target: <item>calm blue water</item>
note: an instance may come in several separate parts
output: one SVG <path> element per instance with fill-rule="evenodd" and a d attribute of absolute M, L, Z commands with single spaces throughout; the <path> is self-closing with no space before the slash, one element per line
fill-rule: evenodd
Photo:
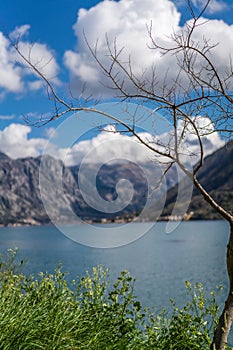
<path fill-rule="evenodd" d="M 222 221 L 202 221 L 198 222 L 182 222 L 175 231 L 169 235 L 165 234 L 165 223 L 158 223 L 143 237 L 132 243 L 118 248 L 104 249 L 92 248 L 81 245 L 72 241 L 63 235 L 54 227 L 36 227 L 0 228 L 0 252 L 5 251 L 9 248 L 19 247 L 19 258 L 29 260 L 23 272 L 36 274 L 41 271 L 51 271 L 62 261 L 64 271 L 68 271 L 70 280 L 99 264 L 109 268 L 112 278 L 116 277 L 120 271 L 126 269 L 137 278 L 135 293 L 144 305 L 161 308 L 169 306 L 169 298 L 172 297 L 181 306 L 185 300 L 185 289 L 183 285 L 184 281 L 189 280 L 193 282 L 202 282 L 207 290 L 213 290 L 219 283 L 227 288 L 227 277 L 225 265 L 225 254 L 229 229 L 228 224 Z M 78 225 L 77 230 L 88 231 L 88 225 Z M 222 302 L 227 292 L 226 288 L 220 298 Z M 138 223 L 139 227 L 143 230 L 145 223 Z"/>

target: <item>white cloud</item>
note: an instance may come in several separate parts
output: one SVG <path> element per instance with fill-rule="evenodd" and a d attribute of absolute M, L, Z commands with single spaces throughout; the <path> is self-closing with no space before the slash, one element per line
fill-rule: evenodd
<path fill-rule="evenodd" d="M 57 133 L 56 132 L 56 128 L 52 127 L 48 127 L 50 128 L 46 128 L 45 131 L 45 135 L 47 138 L 56 137 Z"/>
<path fill-rule="evenodd" d="M 41 88 L 41 84 L 36 73 L 31 70 L 29 70 L 24 61 L 19 56 L 8 39 L 1 31 L 0 34 L 0 87 L 6 92 L 21 93 L 27 90 L 36 90 Z M 28 33 L 30 26 L 28 25 L 24 25 L 17 28 L 9 35 L 12 41 L 18 41 L 18 46 L 22 53 L 34 63 L 48 79 L 54 79 L 55 84 L 59 82 L 56 76 L 58 72 L 58 66 L 54 57 L 54 53 L 44 44 L 36 43 L 33 46 L 29 41 L 25 41 L 24 38 Z M 30 75 L 30 82 L 26 84 L 26 77 Z"/>
<path fill-rule="evenodd" d="M 143 1 L 139 0 L 124 0 L 116 1 L 104 0 L 88 10 L 84 9 L 79 9 L 77 20 L 73 27 L 77 40 L 77 45 L 74 51 L 66 51 L 64 58 L 64 62 L 70 72 L 72 88 L 81 91 L 83 84 L 90 88 L 91 92 L 102 95 L 111 94 L 111 90 L 105 88 L 112 83 L 101 72 L 97 62 L 93 58 L 84 40 L 83 31 L 84 31 L 89 44 L 93 49 L 98 41 L 98 56 L 105 67 L 110 67 L 111 61 L 106 43 L 106 34 L 112 50 L 114 50 L 114 41 L 118 50 L 124 48 L 119 58 L 126 67 L 130 57 L 132 70 L 135 76 L 140 78 L 144 73 L 144 78 L 151 77 L 151 70 L 152 66 L 156 66 L 156 76 L 160 82 L 163 82 L 165 75 L 170 82 L 177 76 L 179 68 L 173 55 L 160 56 L 158 52 L 149 48 L 148 45 L 151 45 L 146 26 L 152 23 L 153 27 L 153 34 L 156 40 L 166 46 L 171 46 L 170 36 L 173 32 L 180 33 L 182 29 L 180 25 L 180 14 L 174 3 L 168 0 L 147 0 Z M 210 20 L 203 26 L 198 26 L 193 36 L 197 42 L 203 42 L 204 37 L 210 40 L 212 44 L 220 43 L 213 51 L 216 64 L 220 69 L 229 63 L 229 57 L 233 50 L 233 26 L 227 24 L 219 20 Z M 215 12 L 225 9 L 226 2 L 214 0 L 210 2 L 209 12 Z M 200 4 L 201 0 L 196 0 L 196 5 Z M 130 92 L 130 84 L 128 81 L 128 88 Z M 127 78 L 124 83 L 127 84 Z"/>
<path fill-rule="evenodd" d="M 154 51 L 149 49 L 150 40 L 148 36 L 147 27 L 152 22 L 157 37 L 166 41 L 173 31 L 177 31 L 180 18 L 180 14 L 173 3 L 168 0 L 144 0 L 146 1 L 136 0 L 130 1 L 126 0 L 122 0 L 118 2 L 106 0 L 88 10 L 83 9 L 79 9 L 77 21 L 73 27 L 78 41 L 76 51 L 67 51 L 63 59 L 71 74 L 71 79 L 76 85 L 85 83 L 98 92 L 101 86 L 100 83 L 105 83 L 104 78 L 101 74 L 97 64 L 93 58 L 85 42 L 83 34 L 83 29 L 91 47 L 95 47 L 96 42 L 98 39 L 98 54 L 105 66 L 108 67 L 110 62 L 108 49 L 106 43 L 106 34 L 111 45 L 116 39 L 116 45 L 119 50 L 124 47 L 121 56 L 122 61 L 127 62 L 131 57 L 131 64 L 134 74 L 141 75 L 146 69 L 150 69 L 154 63 L 159 64 L 159 70 L 164 68 L 166 71 L 168 62 L 160 57 L 155 55 Z"/>
<path fill-rule="evenodd" d="M 89 140 L 81 141 L 73 146 L 72 148 L 66 150 L 65 161 L 66 164 L 69 165 L 77 164 L 83 161 L 86 163 L 96 163 L 115 162 L 119 162 L 119 159 L 132 160 L 130 161 L 137 162 L 148 161 L 152 159 L 152 153 L 142 145 L 139 145 L 135 138 L 125 135 L 118 133 L 110 127 L 101 132 L 95 137 Z M 144 134 L 139 134 L 142 136 Z"/>
<path fill-rule="evenodd" d="M 18 92 L 22 90 L 23 89 L 22 74 L 21 70 L 15 63 L 11 58 L 9 44 L 8 40 L 4 37 L 4 36 L 0 31 L 0 87 L 1 87 L 11 92 Z"/>
<path fill-rule="evenodd" d="M 226 2 L 219 0 L 211 0 L 207 8 L 207 13 L 212 14 L 224 11 L 225 10 L 228 8 L 228 4 Z M 203 0 L 193 0 L 193 2 L 196 7 L 203 8 L 203 6 L 206 4 L 204 3 L 203 5 Z"/>
<path fill-rule="evenodd" d="M 31 128 L 32 127 L 20 124 L 12 123 L 0 132 L 0 151 L 6 154 L 13 159 L 28 157 L 36 157 L 42 154 L 46 148 L 45 153 L 63 161 L 68 166 L 78 164 L 82 161 L 92 163 L 119 162 L 119 158 L 136 162 L 147 162 L 155 159 L 155 155 L 143 145 L 139 144 L 137 140 L 134 136 L 130 136 L 117 132 L 115 128 L 111 126 L 107 127 L 96 136 L 91 139 L 78 142 L 73 147 L 61 148 L 52 143 L 53 137 L 56 137 L 56 129 L 52 128 L 46 129 L 46 138 L 30 138 Z M 205 151 L 205 155 L 209 154 L 213 152 L 224 145 L 218 133 L 211 133 L 203 138 L 204 147 Z M 195 162 L 199 149 L 197 138 L 189 127 L 184 143 L 184 149 L 195 156 L 193 161 Z M 213 131 L 213 126 L 209 118 L 198 117 L 196 123 L 201 131 Z M 155 139 L 150 133 L 146 132 L 139 133 L 142 140 L 153 143 Z M 166 133 L 159 136 L 161 142 L 167 143 L 171 135 Z M 180 123 L 179 128 L 180 131 L 183 125 Z M 51 140 L 47 139 L 52 136 Z"/>
<path fill-rule="evenodd" d="M 198 116 L 191 119 L 195 122 L 195 127 L 197 128 L 202 139 L 204 154 L 206 156 L 212 153 L 218 149 L 224 146 L 225 142 L 221 138 L 218 132 L 215 132 L 214 124 L 212 122 L 208 117 Z M 198 138 L 194 129 L 190 122 L 185 130 L 185 131 L 183 140 L 181 144 L 181 152 L 185 155 L 189 155 L 193 158 L 192 162 L 194 163 L 197 161 L 200 154 L 200 147 Z M 180 121 L 178 125 L 178 133 L 179 137 L 183 132 L 184 128 L 184 122 Z M 174 142 L 174 136 L 173 138 L 173 144 Z"/>
<path fill-rule="evenodd" d="M 210 20 L 206 22 L 206 19 L 200 19 L 205 24 L 197 27 L 193 35 L 193 39 L 197 42 L 203 42 L 203 39 L 210 39 L 209 44 L 217 44 L 217 46 L 212 49 L 210 56 L 212 61 L 215 65 L 220 73 L 225 74 L 226 72 L 226 67 L 229 66 L 229 60 L 232 54 L 233 50 L 233 25 L 229 25 L 221 20 Z"/>
<path fill-rule="evenodd" d="M 26 24 L 24 25 L 23 25 L 19 27 L 18 26 L 11 32 L 10 36 L 12 40 L 19 41 L 23 36 L 27 36 L 29 32 L 30 28 L 30 25 Z"/>
<path fill-rule="evenodd" d="M 48 80 L 52 80 L 53 82 L 58 83 L 57 74 L 58 70 L 58 66 L 55 59 L 54 53 L 44 44 L 36 43 L 32 44 L 27 41 L 20 41 L 18 45 L 19 49 L 24 56 L 41 72 Z M 28 69 L 27 63 L 20 59 L 16 51 L 12 47 L 11 52 L 12 58 L 19 61 Z M 37 73 L 32 70 L 24 69 L 24 74 L 32 74 L 38 77 Z M 36 82 L 41 82 L 41 80 L 36 80 Z"/>
<path fill-rule="evenodd" d="M 29 139 L 28 136 L 31 131 L 31 127 L 19 124 L 12 123 L 4 129 L 5 130 L 0 131 L 0 151 L 6 154 L 10 157 L 14 159 L 28 157 L 35 157 L 39 155 L 44 148 L 47 142 L 47 139 L 35 138 Z"/>
<path fill-rule="evenodd" d="M 155 154 L 143 145 L 139 143 L 137 139 L 133 136 L 129 136 L 116 132 L 115 127 L 111 126 L 106 128 L 95 137 L 89 140 L 82 141 L 76 144 L 72 148 L 59 150 L 61 156 L 66 165 L 72 165 L 80 163 L 82 161 L 89 163 L 108 162 L 106 161 L 118 162 L 119 158 L 131 160 L 133 162 L 144 162 L 153 161 L 155 158 Z M 212 153 L 224 145 L 224 141 L 220 137 L 218 133 L 214 132 L 214 126 L 209 118 L 198 116 L 200 117 L 196 117 L 196 124 L 200 133 L 203 137 L 203 144 L 205 156 Z M 189 127 L 182 143 L 182 148 L 181 152 L 190 156 L 189 161 L 194 164 L 198 159 L 198 155 L 201 154 L 197 137 L 191 128 Z M 174 134 L 166 133 L 154 137 L 148 131 L 139 133 L 140 138 L 153 146 L 155 141 L 159 139 L 159 143 L 168 145 L 172 148 L 174 144 Z M 181 135 L 183 127 L 181 122 L 178 127 L 178 134 Z M 167 148 L 160 147 L 161 151 Z M 163 158 L 163 161 L 168 161 L 168 159 Z"/>
<path fill-rule="evenodd" d="M 29 88 L 29 90 L 36 91 L 43 87 L 44 83 L 43 85 L 43 81 L 39 80 L 36 80 L 32 82 L 28 82 L 28 84 L 27 84 Z"/>
<path fill-rule="evenodd" d="M 9 114 L 11 115 L 0 115 L 0 120 L 11 120 L 15 118 L 15 115 L 13 114 Z"/>

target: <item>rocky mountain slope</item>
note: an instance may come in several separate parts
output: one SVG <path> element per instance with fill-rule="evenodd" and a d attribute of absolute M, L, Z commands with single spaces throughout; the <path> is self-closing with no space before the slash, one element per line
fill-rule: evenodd
<path fill-rule="evenodd" d="M 92 173 L 97 172 L 96 184 L 98 193 L 103 200 L 110 202 L 117 198 L 117 184 L 119 180 L 126 179 L 130 182 L 133 187 L 133 195 L 131 200 L 128 205 L 124 206 L 122 210 L 108 213 L 98 210 L 98 204 L 93 206 L 85 201 L 79 188 L 78 173 L 79 175 L 79 167 L 64 167 L 61 161 L 55 159 L 49 156 L 43 157 L 43 166 L 41 166 L 41 158 L 32 158 L 18 159 L 14 160 L 1 153 L 0 156 L 0 224 L 6 225 L 11 224 L 48 224 L 52 218 L 60 222 L 69 222 L 74 219 L 75 215 L 84 220 L 100 221 L 104 219 L 113 220 L 117 217 L 122 217 L 126 219 L 133 217 L 144 207 L 147 196 L 148 188 L 148 180 L 139 166 L 133 163 L 112 164 L 103 166 L 97 171 L 98 165 L 90 164 L 85 167 L 87 172 Z M 121 183 L 121 193 L 124 195 L 128 190 L 129 182 Z M 150 170 L 150 164 L 144 165 L 148 175 L 154 178 L 153 166 Z M 59 183 L 60 179 L 59 175 L 62 171 L 62 184 Z M 90 186 L 87 175 L 87 182 L 86 186 Z M 71 216 L 71 212 L 76 213 Z"/>
<path fill-rule="evenodd" d="M 215 200 L 225 208 L 233 212 L 233 141 L 230 141 L 222 148 L 205 158 L 203 167 L 200 170 L 198 174 L 198 178 L 203 187 L 212 195 Z M 215 211 L 202 197 L 198 191 L 194 187 L 193 196 L 188 210 L 193 212 L 192 219 L 219 219 L 220 217 Z M 166 205 L 163 215 L 170 215 L 176 201 L 177 191 L 177 186 L 175 186 L 169 192 L 168 190 Z M 184 192 L 184 199 L 185 197 L 185 190 Z"/>
<path fill-rule="evenodd" d="M 112 211 L 98 210 L 98 203 L 90 203 L 83 197 L 79 184 L 79 166 L 64 167 L 62 162 L 49 156 L 43 157 L 43 166 L 41 166 L 41 157 L 12 160 L 4 154 L 0 152 L 0 224 L 4 225 L 15 224 L 48 224 L 52 218 L 60 222 L 71 222 L 76 215 L 84 221 L 93 221 L 114 220 L 119 219 L 128 220 L 139 214 L 144 207 L 149 193 L 154 190 L 159 201 L 158 189 L 153 189 L 155 177 L 159 178 L 159 172 L 149 163 L 142 166 L 132 163 L 107 164 L 100 167 L 96 164 L 86 165 L 82 180 L 86 187 L 92 192 L 89 181 L 89 174 L 97 173 L 95 185 L 100 199 L 108 203 L 117 200 L 119 194 L 127 204 L 118 210 Z M 218 202 L 224 205 L 227 209 L 232 210 L 233 204 L 233 142 L 229 142 L 226 146 L 206 158 L 203 166 L 198 175 L 199 180 L 202 184 Z M 194 188 L 193 197 L 188 210 L 194 213 L 192 219 L 215 219 L 220 218 L 214 211 L 202 198 Z M 168 189 L 165 208 L 162 215 L 166 216 L 171 214 L 177 196 L 176 173 L 172 170 L 166 177 Z M 156 206 L 151 206 L 146 212 L 144 219 L 156 219 Z M 130 185 L 132 189 L 132 198 L 127 203 L 127 195 Z M 119 191 L 119 180 L 121 184 Z"/>

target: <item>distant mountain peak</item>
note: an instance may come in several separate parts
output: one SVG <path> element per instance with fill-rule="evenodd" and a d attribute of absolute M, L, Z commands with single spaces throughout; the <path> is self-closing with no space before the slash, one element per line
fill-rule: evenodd
<path fill-rule="evenodd" d="M 10 159 L 8 160 L 12 159 L 4 153 L 0 151 L 0 160 L 3 159 Z"/>

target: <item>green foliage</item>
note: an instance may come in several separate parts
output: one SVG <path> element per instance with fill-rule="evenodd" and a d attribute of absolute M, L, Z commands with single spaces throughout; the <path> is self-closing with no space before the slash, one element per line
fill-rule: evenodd
<path fill-rule="evenodd" d="M 152 317 L 151 325 L 149 331 L 150 335 L 149 340 L 150 348 L 165 350 L 195 350 L 199 349 L 202 350 L 209 349 L 214 328 L 217 322 L 219 309 L 216 300 L 215 292 L 211 292 L 209 297 L 207 298 L 202 286 L 199 282 L 193 287 L 190 282 L 186 282 L 187 293 L 191 300 L 181 309 L 177 308 L 173 300 L 171 300 L 172 312 L 171 317 L 166 317 L 166 313 L 164 310 L 158 317 Z"/>
<path fill-rule="evenodd" d="M 15 264 L 16 251 L 9 250 L 7 256 L 0 258 L 0 350 L 38 349 L 55 350 L 71 350 L 86 349 L 95 350 L 130 349 L 185 350 L 208 349 L 210 343 L 213 330 L 218 314 L 218 307 L 213 293 L 207 298 L 200 283 L 193 287 L 188 281 L 185 285 L 190 299 L 183 309 L 178 309 L 172 300 L 170 315 L 164 309 L 159 315 L 149 314 L 149 310 L 143 310 L 140 303 L 134 296 L 134 280 L 127 271 L 123 271 L 112 285 L 109 278 L 108 270 L 104 270 L 101 266 L 93 269 L 92 273 L 87 272 L 85 276 L 74 282 L 71 289 L 67 284 L 66 277 L 60 267 L 55 270 L 54 274 L 40 273 L 37 279 L 32 276 L 28 278 L 20 272 L 21 263 Z"/>

